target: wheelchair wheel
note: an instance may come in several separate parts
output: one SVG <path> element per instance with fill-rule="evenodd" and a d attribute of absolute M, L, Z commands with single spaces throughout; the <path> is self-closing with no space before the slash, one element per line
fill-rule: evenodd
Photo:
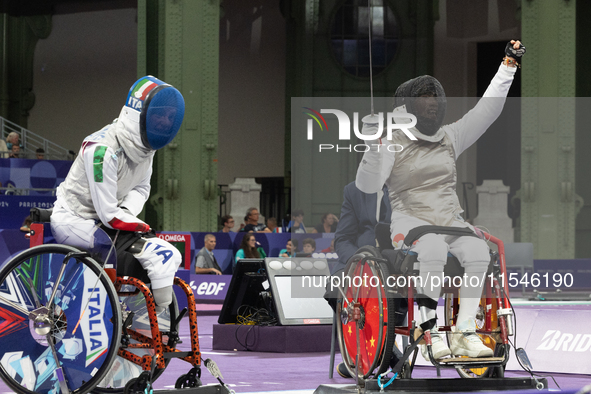
<path fill-rule="evenodd" d="M 6 264 L 0 271 L 0 317 L 4 320 L 0 325 L 0 377 L 17 393 L 53 393 L 61 391 L 60 380 L 67 385 L 67 391 L 82 394 L 90 391 L 105 377 L 117 355 L 121 333 L 121 312 L 114 286 L 106 274 L 101 274 L 101 266 L 91 258 L 80 254 L 70 258 L 63 264 L 68 253 L 81 253 L 78 249 L 63 245 L 41 245 L 22 252 Z M 57 284 L 52 306 L 49 302 L 61 272 L 61 278 Z M 63 374 L 64 379 L 57 379 Z"/>
<path fill-rule="evenodd" d="M 445 304 L 444 308 L 445 314 L 445 325 L 450 326 L 455 325 L 459 307 L 460 300 L 452 294 L 445 294 Z M 497 368 L 505 368 L 503 367 L 464 368 L 459 367 L 455 369 L 462 378 L 484 378 L 489 377 L 494 373 Z M 479 334 L 485 345 L 494 351 L 494 357 L 502 357 L 505 353 L 499 354 L 504 348 L 500 342 L 498 335 L 485 335 Z M 476 329 L 482 329 L 485 325 L 486 314 L 487 308 L 487 301 L 485 297 L 482 297 L 479 304 L 478 310 L 476 314 Z M 490 306 L 492 307 L 491 312 L 491 332 L 500 331 L 496 313 L 497 309 L 496 303 L 492 302 Z M 451 340 L 453 333 L 450 331 L 446 332 L 448 344 L 451 347 Z"/>
<path fill-rule="evenodd" d="M 361 316 L 359 331 L 360 350 L 359 355 L 359 376 L 364 379 L 384 372 L 388 367 L 393 352 L 395 328 L 394 321 L 394 299 L 387 297 L 385 285 L 389 274 L 387 266 L 371 259 L 362 264 L 361 260 L 366 257 L 382 258 L 379 253 L 374 247 L 363 247 L 349 260 L 344 275 L 351 278 L 351 283 L 345 283 L 341 288 L 349 301 L 360 304 Z M 343 300 L 343 294 L 340 294 L 337 306 L 337 313 L 341 318 L 337 328 L 340 348 L 344 363 L 351 375 L 355 376 L 355 366 L 357 355 L 357 322 L 348 318 L 347 306 Z M 367 275 L 367 280 L 363 281 L 363 276 Z M 375 279 L 370 280 L 369 278 L 377 278 L 377 284 Z M 362 279 L 356 281 L 354 278 Z"/>
<path fill-rule="evenodd" d="M 143 371 L 142 367 L 118 355 L 109 372 L 99 384 L 94 391 L 100 393 L 110 393 L 123 392 L 127 384 L 133 379 L 137 379 Z M 134 313 L 130 329 L 145 336 L 152 339 L 150 324 L 147 309 L 147 305 L 143 295 L 141 292 L 136 295 L 128 296 L 119 296 L 122 312 L 125 319 L 130 313 Z M 173 301 L 166 310 L 158 317 L 158 321 L 160 332 L 178 331 L 178 324 L 174 325 L 179 313 L 176 296 L 173 291 Z M 145 355 L 154 355 L 154 349 L 128 348 L 127 350 L 141 358 Z M 176 344 L 170 339 L 168 335 L 162 335 L 162 340 L 163 344 L 176 348 Z M 159 378 L 166 368 L 156 369 L 152 377 L 153 382 Z M 121 290 L 132 292 L 135 288 L 134 286 L 124 285 Z M 130 344 L 136 344 L 140 342 L 130 338 Z M 171 359 L 165 359 L 165 364 L 167 367 Z"/>

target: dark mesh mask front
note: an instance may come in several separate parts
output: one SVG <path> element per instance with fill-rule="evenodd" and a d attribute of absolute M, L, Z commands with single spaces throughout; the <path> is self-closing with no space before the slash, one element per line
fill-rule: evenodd
<path fill-rule="evenodd" d="M 394 107 L 398 107 L 402 105 L 406 105 L 407 112 L 417 116 L 417 123 L 416 128 L 423 134 L 431 136 L 435 134 L 441 126 L 446 112 L 446 98 L 444 90 L 440 82 L 435 78 L 428 75 L 424 75 L 405 82 L 398 87 L 395 93 L 395 103 Z M 428 95 L 436 98 L 438 104 L 436 117 L 434 119 L 422 116 L 417 113 L 417 101 L 424 95 Z"/>

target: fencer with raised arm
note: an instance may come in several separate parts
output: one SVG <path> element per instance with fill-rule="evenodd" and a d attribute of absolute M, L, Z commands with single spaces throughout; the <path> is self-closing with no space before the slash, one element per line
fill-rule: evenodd
<path fill-rule="evenodd" d="M 456 191 L 457 174 L 455 163 L 459 155 L 474 143 L 500 115 L 516 71 L 516 61 L 526 51 L 519 41 L 511 41 L 505 50 L 506 56 L 483 96 L 474 108 L 456 122 L 442 126 L 447 104 L 443 87 L 433 76 L 422 76 L 408 81 L 399 86 L 395 94 L 395 111 L 416 115 L 417 123 L 410 131 L 418 140 L 412 141 L 400 130 L 394 130 L 391 140 L 380 138 L 381 149 L 371 149 L 365 153 L 357 171 L 356 186 L 365 193 L 376 193 L 385 184 L 389 191 L 389 199 L 392 211 L 391 232 L 394 247 L 399 249 L 403 247 L 405 237 L 411 229 L 425 225 L 472 227 L 461 218 L 462 209 Z M 492 357 L 492 350 L 485 346 L 475 332 L 475 316 L 484 282 L 480 280 L 477 287 L 469 279 L 474 276 L 480 279 L 486 273 L 490 259 L 488 246 L 484 240 L 476 237 L 462 237 L 433 234 L 427 234 L 412 245 L 405 245 L 416 253 L 419 263 L 419 274 L 424 284 L 419 290 L 427 297 L 421 306 L 422 328 L 431 330 L 433 355 L 436 359 L 450 354 L 474 357 Z M 441 283 L 427 279 L 434 276 L 442 277 L 448 252 L 456 256 L 464 268 L 467 280 L 462 283 L 460 308 L 456 326 L 452 328 L 458 335 L 454 334 L 450 350 L 441 338 L 436 325 L 436 307 L 441 291 Z M 370 116 L 364 119 L 363 134 L 375 135 L 379 129 Z M 389 144 L 400 144 L 404 149 L 395 153 L 384 148 Z"/>

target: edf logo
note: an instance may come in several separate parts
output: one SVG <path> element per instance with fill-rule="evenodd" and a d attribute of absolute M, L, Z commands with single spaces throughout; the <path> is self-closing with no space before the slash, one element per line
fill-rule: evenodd
<path fill-rule="evenodd" d="M 196 289 L 193 282 L 189 285 L 195 290 L 197 295 L 212 295 L 217 296 L 219 292 L 225 288 L 226 283 L 222 282 L 218 283 L 214 282 L 204 282 L 200 283 Z"/>

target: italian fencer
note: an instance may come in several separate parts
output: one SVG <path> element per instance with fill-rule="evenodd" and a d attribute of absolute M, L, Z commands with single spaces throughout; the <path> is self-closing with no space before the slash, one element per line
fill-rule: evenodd
<path fill-rule="evenodd" d="M 78 154 L 64 182 L 59 185 L 51 220 L 52 231 L 57 242 L 87 249 L 93 247 L 94 235 L 98 227 L 102 227 L 112 234 L 117 233 L 119 247 L 123 239 L 132 239 L 128 251 L 137 259 L 149 277 L 158 313 L 172 302 L 172 286 L 175 274 L 181 262 L 181 254 L 176 248 L 164 240 L 146 235 L 150 230 L 150 225 L 137 218 L 149 196 L 154 153 L 172 141 L 178 132 L 184 117 L 185 105 L 182 94 L 174 87 L 152 76 L 145 76 L 134 83 L 128 93 L 126 101 L 117 119 L 84 139 Z M 124 260 L 118 264 L 127 264 Z"/>

